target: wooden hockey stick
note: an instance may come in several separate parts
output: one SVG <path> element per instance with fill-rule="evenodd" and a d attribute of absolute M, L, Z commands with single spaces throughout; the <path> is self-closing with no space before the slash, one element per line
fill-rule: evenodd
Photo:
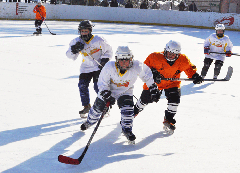
<path fill-rule="evenodd" d="M 209 52 L 209 54 L 213 53 L 218 54 L 227 54 L 225 53 L 213 52 Z M 231 55 L 240 56 L 240 55 L 235 53 L 231 53 Z"/>

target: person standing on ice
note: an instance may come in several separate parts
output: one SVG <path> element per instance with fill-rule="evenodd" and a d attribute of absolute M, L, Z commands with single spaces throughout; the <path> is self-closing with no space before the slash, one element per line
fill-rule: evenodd
<path fill-rule="evenodd" d="M 36 18 L 35 22 L 36 32 L 32 33 L 35 34 L 42 34 L 42 30 L 41 26 L 42 22 L 46 19 L 46 9 L 42 4 L 41 0 L 38 0 L 37 3 L 38 4 L 34 7 L 33 12 L 36 13 L 36 17 L 35 20 Z"/>
<path fill-rule="evenodd" d="M 104 109 L 107 102 L 110 102 L 110 105 L 114 105 L 116 100 L 121 113 L 121 120 L 122 132 L 127 138 L 130 142 L 134 143 L 136 138 L 132 131 L 133 122 L 134 116 L 134 111 L 133 92 L 134 84 L 139 76 L 146 85 L 151 90 L 150 97 L 154 100 L 159 93 L 157 86 L 154 82 L 152 72 L 150 68 L 136 60 L 133 60 L 133 55 L 131 51 L 128 46 L 118 46 L 115 56 L 116 61 L 109 61 L 102 70 L 100 74 L 98 84 L 99 88 L 99 92 L 97 97 L 92 108 L 90 109 L 87 120 L 81 126 L 81 130 L 84 131 L 97 122 L 101 115 Z"/>
<path fill-rule="evenodd" d="M 82 118 L 86 118 L 86 115 L 89 111 L 91 107 L 90 102 L 89 89 L 89 84 L 92 78 L 93 79 L 94 87 L 95 92 L 98 93 L 99 89 L 97 84 L 99 75 L 101 70 L 105 64 L 110 60 L 113 54 L 112 48 L 105 39 L 101 37 L 96 35 L 92 35 L 92 31 L 93 25 L 91 21 L 87 20 L 84 20 L 79 23 L 78 29 L 80 36 L 74 39 L 70 42 L 68 51 L 66 53 L 67 57 L 75 61 L 81 53 L 82 55 L 82 63 L 80 67 L 79 83 L 78 84 L 82 106 L 84 106 L 83 110 L 79 111 L 80 117 Z"/>
<path fill-rule="evenodd" d="M 152 53 L 148 56 L 144 62 L 152 71 L 154 80 L 157 84 L 160 93 L 156 99 L 152 99 L 151 94 L 151 89 L 145 83 L 143 86 L 143 90 L 141 95 L 134 107 L 134 111 L 135 117 L 143 110 L 145 106 L 154 101 L 158 103 L 163 90 L 165 91 L 165 95 L 168 101 L 163 123 L 164 125 L 164 130 L 170 133 L 173 133 L 175 129 L 175 125 L 176 121 L 174 117 L 177 112 L 177 109 L 180 102 L 181 92 L 180 85 L 181 81 L 165 80 L 161 79 L 168 78 L 180 78 L 180 74 L 184 71 L 189 78 L 194 78 L 193 83 L 198 84 L 202 83 L 203 79 L 197 72 L 196 66 L 191 63 L 187 56 L 181 53 L 181 47 L 180 43 L 172 40 L 167 43 L 163 52 L 156 52 Z"/>
<path fill-rule="evenodd" d="M 221 67 L 222 67 L 225 60 L 225 56 L 227 57 L 231 57 L 231 53 L 233 45 L 228 36 L 226 35 L 224 35 L 225 29 L 225 28 L 224 24 L 217 24 L 215 28 L 216 31 L 217 32 L 212 34 L 205 40 L 204 45 L 204 55 L 205 53 L 204 65 L 202 69 L 201 74 L 204 79 L 207 74 L 208 70 L 213 60 L 215 60 L 215 64 L 214 73 L 213 79 L 217 79 L 217 78 L 220 73 Z M 215 53 L 210 53 L 212 52 L 217 52 Z M 218 53 L 222 53 L 223 54 L 218 54 Z"/>

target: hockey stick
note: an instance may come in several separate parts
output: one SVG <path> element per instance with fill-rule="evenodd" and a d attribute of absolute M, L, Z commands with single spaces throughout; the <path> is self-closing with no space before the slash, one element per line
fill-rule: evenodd
<path fill-rule="evenodd" d="M 44 20 L 43 21 L 46 26 L 48 30 L 52 35 L 56 35 L 56 33 L 52 33 L 49 29 L 47 25 Z M 38 12 L 41 17 L 42 18 L 43 18 L 39 11 Z"/>
<path fill-rule="evenodd" d="M 209 52 L 209 54 L 213 53 L 218 54 L 227 54 L 225 53 L 213 52 Z M 240 55 L 235 53 L 231 53 L 231 55 L 240 56 Z"/>
<path fill-rule="evenodd" d="M 110 102 L 107 102 L 107 103 L 97 124 L 96 127 L 95 127 L 93 132 L 84 150 L 80 157 L 78 159 L 74 159 L 66 156 L 60 155 L 58 157 L 58 161 L 62 163 L 75 165 L 79 165 L 83 159 L 88 149 L 95 134 L 104 116 L 107 111 L 110 104 Z"/>
<path fill-rule="evenodd" d="M 203 81 L 229 81 L 231 77 L 233 72 L 233 68 L 230 66 L 229 65 L 228 70 L 226 76 L 224 79 L 203 79 Z M 193 81 L 196 79 L 188 78 L 163 78 L 160 80 L 164 80 L 179 81 Z"/>
<path fill-rule="evenodd" d="M 84 50 L 88 55 L 90 57 L 99 65 L 103 67 L 102 64 L 101 64 L 94 58 L 84 49 Z"/>

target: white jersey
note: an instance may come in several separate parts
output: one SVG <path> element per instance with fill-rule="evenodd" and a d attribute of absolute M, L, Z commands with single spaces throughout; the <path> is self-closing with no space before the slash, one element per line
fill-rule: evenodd
<path fill-rule="evenodd" d="M 80 69 L 80 73 L 89 73 L 91 72 L 101 70 L 97 67 L 99 66 L 97 62 L 95 62 L 96 59 L 96 61 L 100 62 L 102 58 L 107 58 L 111 59 L 111 58 L 113 54 L 112 48 L 106 41 L 106 40 L 101 37 L 97 36 L 93 36 L 88 42 L 83 41 L 80 37 L 78 37 L 74 39 L 70 42 L 68 51 L 66 53 L 67 57 L 73 60 L 76 60 L 81 52 L 82 56 L 82 63 Z M 78 42 L 84 43 L 84 49 L 80 52 L 76 54 L 73 54 L 71 51 L 71 46 L 76 44 Z M 95 60 L 92 59 L 93 57 Z M 89 56 L 90 54 L 91 56 L 91 57 Z"/>
<path fill-rule="evenodd" d="M 101 91 L 105 90 L 109 90 L 112 92 L 112 96 L 117 99 L 121 96 L 124 95 L 128 95 L 132 96 L 133 94 L 134 83 L 135 83 L 138 77 L 139 76 L 143 82 L 147 84 L 148 88 L 149 87 L 154 83 L 152 72 L 150 68 L 146 65 L 136 60 L 133 61 L 133 66 L 129 69 L 123 74 L 120 73 L 120 71 L 116 66 L 115 61 L 110 61 L 105 65 L 100 74 L 98 81 L 98 86 L 99 90 L 98 95 L 99 98 L 103 98 L 100 95 Z"/>
<path fill-rule="evenodd" d="M 210 52 L 226 53 L 224 52 L 228 51 L 232 51 L 232 47 L 233 47 L 232 43 L 227 35 L 224 35 L 224 37 L 220 38 L 215 34 L 211 34 L 205 41 L 204 43 L 204 47 L 210 46 Z M 206 58 L 211 58 L 211 59 L 224 61 L 225 59 L 225 54 L 219 54 L 211 53 L 208 55 L 206 55 Z"/>

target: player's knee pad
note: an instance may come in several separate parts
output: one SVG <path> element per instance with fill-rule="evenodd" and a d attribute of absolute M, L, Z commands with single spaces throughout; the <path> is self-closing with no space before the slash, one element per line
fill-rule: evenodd
<path fill-rule="evenodd" d="M 134 96 L 124 95 L 122 97 L 121 95 L 118 99 L 117 103 L 119 108 L 126 107 L 126 105 L 130 105 L 128 106 L 133 107 L 134 106 L 133 97 Z"/>
<path fill-rule="evenodd" d="M 98 120 L 102 113 L 106 105 L 105 102 L 97 97 L 92 108 L 90 109 L 88 117 L 88 121 L 92 124 L 93 124 L 98 121 Z"/>
<path fill-rule="evenodd" d="M 78 84 L 79 90 L 82 91 L 88 90 L 88 86 L 89 86 L 88 82 L 85 80 L 81 79 Z"/>
<path fill-rule="evenodd" d="M 165 94 L 168 101 L 168 103 L 174 103 L 179 104 L 180 102 L 181 91 L 180 88 L 174 87 L 175 88 L 165 89 Z"/>

